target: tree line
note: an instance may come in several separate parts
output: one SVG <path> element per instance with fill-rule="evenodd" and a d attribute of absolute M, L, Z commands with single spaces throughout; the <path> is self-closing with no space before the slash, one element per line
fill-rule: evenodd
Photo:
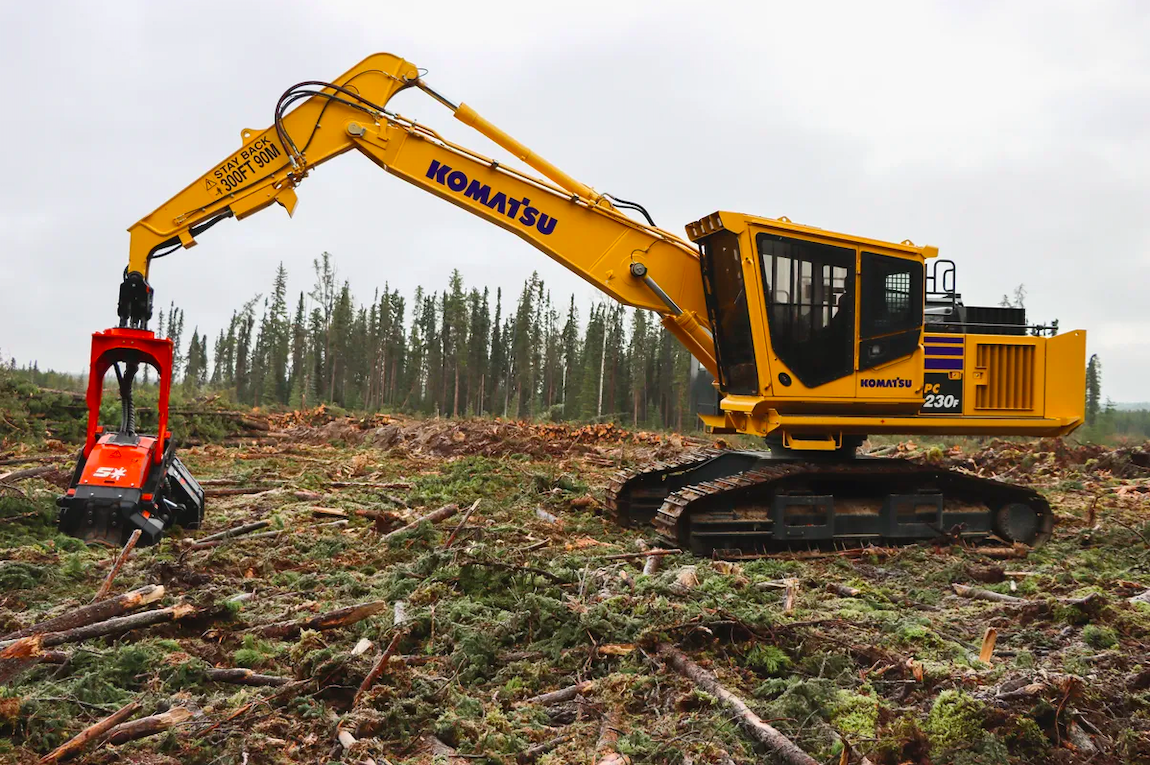
<path fill-rule="evenodd" d="M 358 302 L 348 280 L 340 280 L 332 256 L 325 252 L 313 262 L 314 282 L 311 289 L 288 298 L 288 273 L 281 263 L 266 296 L 258 295 L 233 312 L 228 324 L 213 339 L 194 328 L 184 349 L 184 312 L 173 304 L 158 316 L 158 334 L 170 337 L 177 348 L 173 376 L 187 393 L 204 390 L 228 391 L 237 403 L 255 406 L 305 408 L 325 403 L 356 410 L 398 410 L 450 416 L 485 415 L 570 420 L 610 419 L 643 427 L 695 428 L 697 423 L 689 404 L 691 357 L 650 313 L 607 302 L 593 304 L 584 323 L 573 296 L 566 307 L 555 304 L 543 281 L 533 272 L 516 298 L 466 285 L 456 269 L 441 290 L 417 288 L 411 302 L 387 284 L 366 303 Z"/>

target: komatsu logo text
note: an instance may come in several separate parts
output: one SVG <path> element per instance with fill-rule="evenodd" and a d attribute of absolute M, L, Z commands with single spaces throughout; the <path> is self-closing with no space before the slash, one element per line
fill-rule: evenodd
<path fill-rule="evenodd" d="M 557 226 L 557 219 L 546 214 L 532 206 L 529 198 L 508 198 L 504 192 L 497 192 L 492 196 L 492 188 L 475 180 L 471 180 L 462 172 L 443 164 L 433 159 L 425 176 L 450 190 L 484 205 L 529 228 L 534 227 L 541 235 L 551 235 Z"/>
<path fill-rule="evenodd" d="M 911 388 L 913 384 L 910 379 L 902 378 L 880 379 L 865 378 L 860 380 L 860 386 L 866 388 Z"/>

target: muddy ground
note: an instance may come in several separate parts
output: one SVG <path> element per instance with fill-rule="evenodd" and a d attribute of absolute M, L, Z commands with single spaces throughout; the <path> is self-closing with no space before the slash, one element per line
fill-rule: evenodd
<path fill-rule="evenodd" d="M 180 709 L 168 731 L 118 745 L 96 739 L 80 756 L 85 762 L 212 763 L 362 762 L 717 763 L 770 761 L 724 705 L 666 664 L 658 646 L 681 649 L 818 762 L 931 763 L 1105 763 L 1150 761 L 1150 518 L 1150 461 L 1144 449 L 1110 450 L 1058 442 L 992 443 L 963 449 L 904 444 L 879 450 L 1039 487 L 1051 500 L 1059 521 L 1051 543 L 1007 560 L 951 545 L 787 555 L 731 563 L 669 554 L 647 575 L 644 557 L 612 557 L 660 546 L 653 534 L 619 528 L 601 513 L 604 488 L 614 471 L 714 442 L 597 425 L 584 428 L 481 420 L 343 419 L 317 411 L 272 418 L 256 438 L 186 449 L 183 457 L 211 494 L 203 530 L 174 533 L 159 546 L 136 550 L 116 578 L 112 594 L 162 584 L 164 596 L 139 611 L 190 604 L 167 622 L 59 646 L 0 686 L 0 762 L 29 763 L 130 701 L 140 702 L 139 717 Z M 44 444 L 0 451 L 0 633 L 10 633 L 90 603 L 118 550 L 92 549 L 54 532 L 52 500 L 68 474 L 70 446 L 50 444 L 58 461 L 11 462 L 46 453 Z M 269 526 L 210 548 L 193 549 L 192 540 L 258 520 Z M 247 668 L 279 685 L 250 686 L 209 678 L 209 669 Z M 405 524 L 450 503 L 459 514 L 386 536 Z M 954 584 L 1021 598 L 1005 603 L 959 596 Z M 585 682 L 568 700 L 549 704 L 531 697 Z M 361 692 L 362 683 L 389 644 L 394 656 Z M 38 466 L 62 468 L 21 480 L 3 475 Z M 345 620 L 315 618 L 359 604 L 370 604 Z M 998 634 L 988 661 L 979 659 L 989 627 Z"/>

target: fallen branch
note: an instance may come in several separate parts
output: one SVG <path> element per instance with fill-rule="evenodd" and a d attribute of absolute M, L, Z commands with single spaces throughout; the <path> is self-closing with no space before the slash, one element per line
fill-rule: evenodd
<path fill-rule="evenodd" d="M 375 601 L 342 608 L 304 620 L 280 622 L 253 628 L 247 631 L 267 638 L 284 638 L 297 636 L 303 629 L 322 630 L 333 629 L 350 625 L 376 614 L 388 608 L 387 601 Z"/>
<path fill-rule="evenodd" d="M 385 670 L 403 635 L 403 630 L 396 632 L 389 644 L 380 656 L 360 685 L 353 700 L 352 708 L 358 706 L 364 694 L 368 692 Z"/>
<path fill-rule="evenodd" d="M 678 554 L 683 552 L 679 549 L 659 549 L 657 548 L 641 552 L 614 554 L 604 556 L 600 559 L 608 561 L 636 559 Z"/>
<path fill-rule="evenodd" d="M 532 746 L 525 750 L 517 756 L 517 762 L 521 765 L 527 765 L 533 762 L 541 756 L 546 754 L 571 738 L 573 734 L 563 734 L 546 741 Z"/>
<path fill-rule="evenodd" d="M 293 682 L 292 678 L 281 677 L 255 673 L 251 669 L 241 668 L 215 668 L 206 670 L 207 679 L 214 681 L 252 686 L 262 686 L 279 687 Z"/>
<path fill-rule="evenodd" d="M 204 489 L 205 496 L 214 498 L 223 497 L 247 495 L 261 493 L 275 488 L 274 487 L 264 486 L 256 486 L 254 487 L 237 487 L 215 488 L 208 488 Z"/>
<path fill-rule="evenodd" d="M 191 709 L 181 706 L 176 706 L 162 713 L 120 724 L 113 728 L 108 735 L 108 742 L 117 746 L 131 741 L 165 732 L 172 727 L 191 718 L 194 714 Z"/>
<path fill-rule="evenodd" d="M 524 704 L 542 705 L 545 706 L 566 702 L 574 699 L 579 695 L 587 694 L 593 687 L 592 681 L 584 681 L 565 688 L 531 697 L 523 701 Z"/>
<path fill-rule="evenodd" d="M 160 600 L 166 591 L 162 585 L 148 585 L 100 602 L 87 605 L 53 618 L 16 631 L 0 637 L 0 641 L 24 637 L 28 635 L 57 632 L 103 621 L 139 607 Z"/>
<path fill-rule="evenodd" d="M 616 751 L 619 735 L 622 715 L 620 709 L 616 707 L 612 707 L 603 715 L 600 726 L 600 734 L 596 746 L 596 765 L 629 765 L 630 759 Z"/>
<path fill-rule="evenodd" d="M 543 577 L 556 584 L 566 585 L 571 583 L 563 578 L 542 569 L 526 566 L 509 564 L 498 562 L 467 560 L 460 565 L 470 565 L 508 570 L 521 573 L 532 573 Z"/>
<path fill-rule="evenodd" d="M 132 533 L 129 539 L 115 560 L 103 583 L 93 599 L 93 604 L 105 598 L 110 591 L 115 577 L 118 573 L 135 547 L 142 533 L 141 529 L 136 529 Z"/>
<path fill-rule="evenodd" d="M 972 587 L 956 583 L 952 585 L 954 592 L 961 597 L 997 602 L 1013 604 L 1025 604 L 1027 600 L 1022 598 L 987 590 Z"/>
<path fill-rule="evenodd" d="M 701 688 L 717 698 L 732 711 L 751 737 L 768 748 L 778 758 L 789 765 L 819 765 L 816 761 L 775 728 L 761 720 L 746 704 L 743 700 L 724 687 L 713 674 L 700 667 L 682 652 L 669 644 L 663 643 L 658 646 L 658 653 L 674 668 Z"/>
<path fill-rule="evenodd" d="M 444 549 L 449 549 L 454 541 L 459 532 L 475 510 L 479 505 L 481 500 L 477 499 L 469 508 L 465 513 L 462 519 L 449 536 L 444 545 Z"/>
<path fill-rule="evenodd" d="M 25 479 L 39 476 L 57 470 L 55 466 L 48 465 L 14 471 L 0 475 L 0 482 L 5 482 Z"/>
<path fill-rule="evenodd" d="M 11 458 L 0 460 L 0 465 L 6 465 L 25 464 L 35 462 L 63 462 L 74 458 L 74 455 L 40 455 L 34 456 Z"/>
<path fill-rule="evenodd" d="M 109 716 L 90 726 L 39 760 L 40 765 L 58 762 L 70 758 L 78 753 L 91 742 L 98 740 L 111 729 L 122 723 L 140 710 L 141 706 L 138 702 L 131 702 Z"/>
<path fill-rule="evenodd" d="M 363 482 L 332 481 L 328 485 L 334 488 L 360 488 L 383 489 L 394 489 L 409 490 L 413 488 L 413 484 L 406 482 L 387 482 L 383 483 Z"/>
<path fill-rule="evenodd" d="M 119 617 L 69 630 L 53 632 L 42 635 L 42 646 L 48 647 L 115 634 L 119 634 L 139 628 L 182 619 L 197 612 L 196 608 L 188 604 L 181 604 L 171 607 L 127 616 Z M 6 641 L 0 645 L 5 648 L 15 641 Z"/>
<path fill-rule="evenodd" d="M 252 532 L 270 526 L 270 520 L 260 520 L 206 536 L 197 540 L 190 545 L 191 549 L 196 549 L 211 546 L 207 543 L 220 541 Z"/>
<path fill-rule="evenodd" d="M 388 533 L 383 535 L 383 540 L 387 540 L 407 531 L 413 530 L 425 522 L 434 523 L 452 516 L 458 513 L 459 509 L 458 505 L 452 504 L 448 504 L 428 514 L 423 516 L 408 524 Z"/>

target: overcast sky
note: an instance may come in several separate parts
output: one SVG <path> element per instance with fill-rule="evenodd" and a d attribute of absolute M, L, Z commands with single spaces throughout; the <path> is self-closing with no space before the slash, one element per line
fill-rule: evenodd
<path fill-rule="evenodd" d="M 1104 393 L 1117 401 L 1150 401 L 1150 75 L 1150 6 L 1134 2 L 932 3 L 606 2 L 552 3 L 226 2 L 5 3 L 0 6 L 0 68 L 9 87 L 1 128 L 6 180 L 0 187 L 0 355 L 75 371 L 86 364 L 90 331 L 114 325 L 117 288 L 128 253 L 127 227 L 239 147 L 240 128 L 268 126 L 278 94 L 301 79 L 333 79 L 372 51 L 391 51 L 426 69 L 432 86 L 477 110 L 583 182 L 646 205 L 660 225 L 672 230 L 720 208 L 770 216 L 882 239 L 932 244 L 959 263 L 959 288 L 968 303 L 991 303 L 1025 283 L 1031 319 L 1089 330 L 1089 349 L 1104 361 Z M 386 281 L 409 296 L 417 284 L 439 288 L 456 267 L 468 281 L 515 292 L 535 269 L 555 292 L 589 306 L 599 293 L 513 236 L 387 175 L 353 152 L 321 167 L 301 186 L 294 220 L 276 206 L 243 222 L 227 221 L 202 236 L 198 247 L 157 262 L 151 273 L 158 304 L 184 307 L 188 335 L 195 324 L 214 335 L 236 306 L 267 287 L 280 260 L 288 267 L 293 291 L 309 287 L 311 259 L 327 249 L 363 300 Z M 396 108 L 485 154 L 506 156 L 420 92 L 405 92 L 392 101 Z"/>

